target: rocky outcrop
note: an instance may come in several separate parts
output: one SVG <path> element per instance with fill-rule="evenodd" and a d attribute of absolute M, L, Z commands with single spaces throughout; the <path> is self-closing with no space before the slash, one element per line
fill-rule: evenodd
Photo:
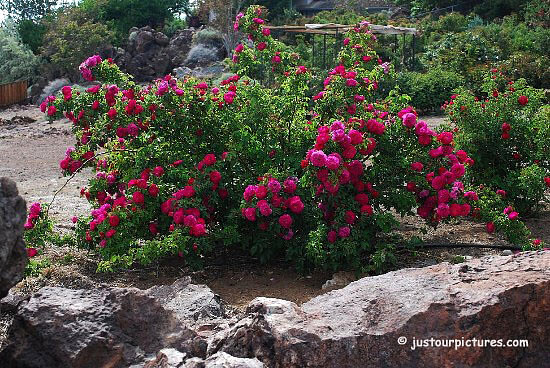
<path fill-rule="evenodd" d="M 9 289 L 23 279 L 25 267 L 27 263 L 27 257 L 25 245 L 23 239 L 23 226 L 26 219 L 26 203 L 19 194 L 15 182 L 10 179 L 2 177 L 0 180 L 0 299 L 8 294 Z"/>
<path fill-rule="evenodd" d="M 10 330 L 9 343 L 0 356 L 6 367 L 87 367 L 122 366 L 141 361 L 146 355 L 155 353 L 166 346 L 173 346 L 187 339 L 192 339 L 195 333 L 178 325 L 176 317 L 137 289 L 112 289 L 78 290 L 45 287 L 19 308 Z"/>
<path fill-rule="evenodd" d="M 36 89 L 33 91 L 29 91 L 32 98 L 32 103 L 40 105 L 48 96 L 55 95 L 62 90 L 62 88 L 67 85 L 71 85 L 71 82 L 66 78 L 58 78 L 60 79 L 55 79 L 49 82 L 39 91 Z M 35 89 L 35 86 L 32 86 L 31 89 Z M 40 86 L 38 83 L 36 86 Z"/>
<path fill-rule="evenodd" d="M 195 358 L 186 359 L 185 355 L 173 349 L 164 349 L 158 353 L 155 359 L 145 364 L 146 368 L 221 368 L 265 368 L 264 364 L 255 358 L 238 358 L 223 352 L 219 352 L 211 356 L 207 359 Z"/>
<path fill-rule="evenodd" d="M 458 265 L 442 264 L 422 269 L 406 269 L 375 277 L 364 278 L 346 287 L 315 298 L 300 307 L 288 301 L 266 298 L 256 298 L 248 307 L 247 316 L 230 329 L 219 334 L 210 344 L 208 354 L 223 351 L 238 357 L 257 357 L 269 367 L 526 367 L 544 366 L 550 353 L 550 251 L 505 257 L 489 257 Z M 508 340 L 528 340 L 528 347 L 436 347 L 444 340 L 470 341 L 474 340 L 501 340 L 505 345 Z M 440 342 L 421 341 L 420 344 L 437 344 L 432 347 L 414 347 L 418 341 L 432 338 Z"/>
<path fill-rule="evenodd" d="M 153 287 L 147 290 L 147 294 L 162 304 L 164 308 L 173 312 L 181 321 L 190 325 L 197 326 L 217 321 L 219 322 L 224 319 L 230 317 L 219 296 L 213 293 L 212 290 L 205 285 L 199 285 L 191 284 L 191 280 L 188 276 L 176 281 L 171 285 L 163 285 Z"/>
<path fill-rule="evenodd" d="M 148 82 L 171 73 L 179 75 L 191 75 L 200 78 L 218 76 L 224 72 L 225 68 L 221 62 L 227 54 L 220 34 L 207 28 L 197 32 L 194 28 L 177 30 L 172 38 L 147 26 L 140 28 L 135 27 L 130 30 L 129 36 L 124 48 L 107 45 L 98 52 L 103 59 L 111 58 L 123 71 L 132 75 L 137 82 Z M 56 94 L 63 86 L 73 84 L 69 81 L 78 82 L 80 77 L 77 69 L 75 74 L 61 78 L 59 71 L 53 66 L 49 64 L 44 64 L 40 76 L 36 78 L 33 85 L 28 88 L 28 94 L 32 103 L 39 104 L 47 97 Z M 198 33 L 203 36 L 195 37 Z M 179 68 L 179 72 L 175 71 Z"/>
<path fill-rule="evenodd" d="M 133 28 L 130 32 L 130 34 L 124 55 L 119 58 L 115 58 L 115 61 L 127 72 L 133 75 L 137 81 L 149 81 L 159 76 L 167 74 L 171 69 L 171 61 L 166 48 L 170 41 L 163 33 L 157 32 L 150 27 L 144 27 L 139 29 Z M 184 48 L 180 52 L 185 53 L 189 50 Z"/>
<path fill-rule="evenodd" d="M 0 354 L 0 361 L 4 362 L 4 367 L 124 367 L 150 360 L 162 349 L 175 349 L 186 357 L 206 358 L 207 341 L 196 332 L 207 330 L 215 331 L 216 319 L 221 316 L 228 317 L 218 298 L 207 287 L 190 284 L 190 278 L 184 278 L 169 286 L 156 287 L 145 291 L 134 288 L 104 288 L 88 290 L 75 290 L 53 287 L 44 287 L 27 301 L 20 304 L 10 330 L 7 346 Z"/>
<path fill-rule="evenodd" d="M 7 346 L 0 354 L 1 367 L 168 367 L 192 368 L 245 367 L 515 367 L 541 367 L 547 365 L 550 348 L 550 252 L 529 252 L 513 256 L 483 258 L 457 265 L 445 263 L 425 268 L 402 270 L 375 277 L 363 278 L 341 289 L 319 296 L 300 306 L 288 301 L 269 298 L 257 298 L 250 303 L 244 316 L 238 317 L 227 310 L 217 296 L 205 286 L 191 284 L 188 277 L 171 285 L 154 287 L 147 290 L 112 288 L 88 290 L 71 290 L 60 288 L 44 288 L 28 300 L 19 302 Z M 528 346 L 498 346 L 510 342 L 524 344 L 527 340 Z"/>
<path fill-rule="evenodd" d="M 170 38 L 160 32 L 156 31 L 150 27 L 132 28 L 130 34 L 125 51 L 117 53 L 114 59 L 123 70 L 133 75 L 137 81 L 149 81 L 167 74 L 176 68 L 183 66 L 204 66 L 223 59 L 224 55 L 223 45 L 204 45 L 200 43 L 193 45 L 193 36 L 196 32 L 192 29 L 186 29 L 177 31 L 174 36 Z"/>
<path fill-rule="evenodd" d="M 227 70 L 225 66 L 222 62 L 218 62 L 212 64 L 208 66 L 203 67 L 197 66 L 192 69 L 188 67 L 180 67 L 173 70 L 172 74 L 178 78 L 184 78 L 185 76 L 189 76 L 197 78 L 216 78 L 221 76 L 225 73 L 227 73 Z"/>

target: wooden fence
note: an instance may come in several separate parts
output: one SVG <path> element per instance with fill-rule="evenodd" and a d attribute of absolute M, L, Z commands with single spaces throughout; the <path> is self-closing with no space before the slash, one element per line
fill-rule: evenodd
<path fill-rule="evenodd" d="M 0 87 L 0 106 L 7 106 L 24 101 L 27 97 L 28 82 L 26 81 L 13 82 L 15 83 L 1 84 Z"/>

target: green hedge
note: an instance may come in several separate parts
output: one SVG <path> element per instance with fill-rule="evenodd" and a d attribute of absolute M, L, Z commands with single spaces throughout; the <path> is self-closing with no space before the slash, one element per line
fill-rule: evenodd
<path fill-rule="evenodd" d="M 429 111 L 439 111 L 441 106 L 450 98 L 453 90 L 465 83 L 464 77 L 457 73 L 449 71 L 445 71 L 440 69 L 431 69 L 427 73 L 411 72 L 406 72 L 400 73 L 397 80 L 402 92 L 412 97 L 411 104 L 420 110 Z"/>

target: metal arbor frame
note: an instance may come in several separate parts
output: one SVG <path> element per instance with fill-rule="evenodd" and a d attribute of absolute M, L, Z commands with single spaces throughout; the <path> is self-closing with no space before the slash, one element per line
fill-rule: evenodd
<path fill-rule="evenodd" d="M 342 35 L 354 27 L 354 25 L 346 25 L 329 23 L 327 24 L 306 24 L 302 26 L 298 25 L 270 26 L 266 27 L 272 30 L 292 33 L 307 34 L 311 34 L 312 46 L 312 55 L 313 65 L 315 65 L 315 36 L 322 36 L 323 51 L 322 54 L 322 67 L 326 70 L 327 62 L 327 37 L 334 37 L 336 42 L 334 44 L 333 60 L 335 60 L 340 44 L 338 40 Z M 394 35 L 397 42 L 398 35 L 402 35 L 403 39 L 403 46 L 401 52 L 401 66 L 404 67 L 405 63 L 405 47 L 407 35 L 412 35 L 411 46 L 411 53 L 413 65 L 415 60 L 415 54 L 416 36 L 418 33 L 417 29 L 413 28 L 389 26 L 377 25 L 370 25 L 373 34 L 381 34 Z M 397 47 L 396 41 L 394 46 Z"/>

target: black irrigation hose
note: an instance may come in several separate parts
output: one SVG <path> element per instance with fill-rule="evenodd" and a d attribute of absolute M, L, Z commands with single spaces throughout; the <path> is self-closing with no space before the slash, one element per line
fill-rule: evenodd
<path fill-rule="evenodd" d="M 520 246 L 502 244 L 502 245 L 481 244 L 477 243 L 421 243 L 411 247 L 414 251 L 414 248 L 484 248 L 504 250 L 523 250 Z M 402 248 L 410 248 L 408 247 L 399 247 Z"/>

